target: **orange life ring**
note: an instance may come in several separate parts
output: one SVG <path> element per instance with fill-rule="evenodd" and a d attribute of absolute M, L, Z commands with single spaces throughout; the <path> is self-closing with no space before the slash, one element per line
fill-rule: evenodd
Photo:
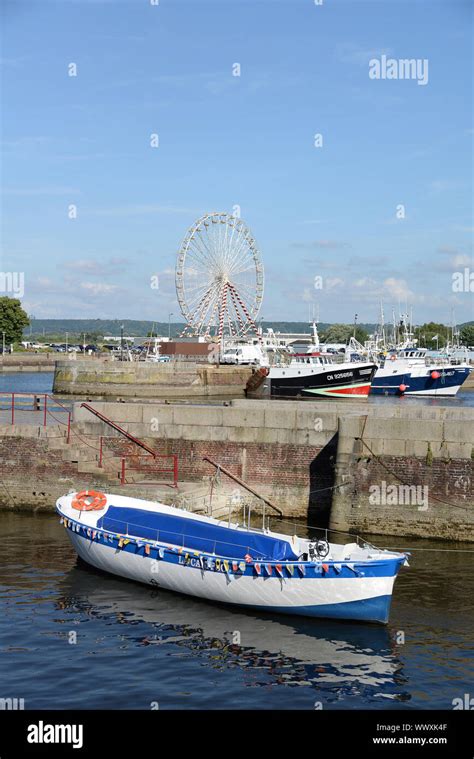
<path fill-rule="evenodd" d="M 101 510 L 105 507 L 107 500 L 106 495 L 98 491 L 88 490 L 79 492 L 75 495 L 72 501 L 72 508 L 81 511 Z"/>

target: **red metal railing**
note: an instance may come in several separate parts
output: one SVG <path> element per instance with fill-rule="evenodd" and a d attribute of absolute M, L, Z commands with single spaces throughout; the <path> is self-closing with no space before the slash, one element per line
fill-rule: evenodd
<path fill-rule="evenodd" d="M 140 447 L 147 451 L 150 455 L 154 456 L 158 455 L 153 449 L 121 427 L 115 422 L 108 417 L 92 407 L 89 403 L 81 403 L 81 406 L 97 417 L 111 427 Z"/>
<path fill-rule="evenodd" d="M 53 410 L 59 413 L 67 413 L 68 417 L 67 423 L 67 441 L 69 444 L 71 432 L 71 410 L 65 406 L 52 396 L 46 393 L 0 392 L 0 410 L 11 411 L 11 425 L 15 425 L 15 415 L 21 412 L 42 412 L 42 426 L 46 428 L 49 416 L 60 422 L 54 415 Z M 7 407 L 3 407 L 3 399 L 7 399 Z M 50 400 L 49 406 L 48 399 Z"/>
<path fill-rule="evenodd" d="M 120 483 L 122 486 L 127 484 L 126 475 L 127 471 L 134 471 L 144 473 L 158 474 L 163 473 L 172 474 L 173 478 L 172 484 L 168 483 L 172 487 L 176 488 L 178 484 L 178 458 L 176 454 L 171 454 L 167 455 L 163 454 L 155 454 L 155 458 L 168 459 L 172 459 L 172 466 L 169 468 L 162 468 L 158 469 L 147 466 L 144 467 L 127 465 L 127 460 L 124 456 L 121 461 Z M 155 481 L 147 480 L 145 481 L 141 481 L 140 484 L 159 484 Z"/>
<path fill-rule="evenodd" d="M 173 475 L 173 480 L 172 487 L 177 487 L 178 479 L 178 458 L 176 454 L 159 454 L 155 450 L 120 426 L 114 421 L 87 403 L 81 403 L 81 406 L 136 445 L 144 450 L 151 456 L 153 461 L 165 458 L 172 460 L 172 467 L 165 469 L 162 468 L 158 469 L 145 465 L 144 468 L 128 466 L 129 471 L 153 472 L 153 474 L 162 473 L 169 473 Z M 129 484 L 126 479 L 127 461 L 126 457 L 121 458 L 120 484 L 123 485 Z M 108 436 L 100 436 L 99 443 L 99 467 L 102 468 L 104 456 L 103 457 L 104 440 L 108 439 Z M 139 456 L 130 454 L 129 458 L 139 460 Z M 155 484 L 154 482 L 146 481 L 141 484 Z"/>
<path fill-rule="evenodd" d="M 47 427 L 48 417 L 52 417 L 56 421 L 67 426 L 66 441 L 69 445 L 72 435 L 93 450 L 98 451 L 98 466 L 104 469 L 104 459 L 109 458 L 121 458 L 121 468 L 118 476 L 121 485 L 127 485 L 126 471 L 139 471 L 155 474 L 161 473 L 172 474 L 172 483 L 168 483 L 173 487 L 177 487 L 178 479 L 178 458 L 176 454 L 160 454 L 103 414 L 86 403 L 80 404 L 103 421 L 114 430 L 150 454 L 147 458 L 143 455 L 129 454 L 129 458 L 135 461 L 146 458 L 146 463 L 144 467 L 131 465 L 124 456 L 119 453 L 111 457 L 104 457 L 104 444 L 110 438 L 116 440 L 116 437 L 100 435 L 99 440 L 99 447 L 88 442 L 84 437 L 93 437 L 96 441 L 97 435 L 80 434 L 71 428 L 72 411 L 52 396 L 46 393 L 30 393 L 0 392 L 0 411 L 11 412 L 11 425 L 15 424 L 15 416 L 20 412 L 29 412 L 42 413 L 42 426 Z M 173 462 L 169 468 L 160 468 L 149 466 L 148 462 L 156 463 L 157 459 L 169 459 Z M 62 413 L 67 413 L 67 422 L 63 422 L 54 415 L 53 410 Z M 146 481 L 141 484 L 155 484 L 155 482 Z M 7 405 L 3 405 L 2 399 L 7 399 Z"/>

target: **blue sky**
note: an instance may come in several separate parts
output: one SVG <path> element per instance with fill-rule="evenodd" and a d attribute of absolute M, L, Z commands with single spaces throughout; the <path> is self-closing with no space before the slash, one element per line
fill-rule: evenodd
<path fill-rule="evenodd" d="M 313 303 L 323 321 L 377 320 L 380 298 L 389 316 L 393 306 L 413 307 L 415 321 L 450 320 L 453 306 L 458 323 L 474 317 L 472 292 L 452 292 L 452 273 L 472 266 L 472 3 L 459 0 L 380 0 L 371 2 L 295 0 L 190 2 L 161 0 L 156 7 L 147 0 L 120 1 L 92 0 L 6 0 L 3 13 L 2 78 L 2 271 L 25 272 L 24 307 L 38 318 L 134 318 L 167 320 L 169 311 L 180 317 L 174 289 L 175 256 L 188 227 L 206 211 L 229 211 L 237 204 L 258 242 L 265 269 L 265 292 L 261 315 L 265 320 L 306 319 Z M 423 87 L 415 80 L 369 79 L 369 60 L 382 57 L 428 59 L 429 80 Z M 150 148 L 150 134 L 159 134 L 159 148 Z M 77 205 L 77 219 L 68 219 L 69 204 Z M 323 134 L 323 147 L 314 147 L 314 134 Z M 159 275 L 159 290 L 149 287 L 152 275 Z M 68 76 L 68 64 L 77 64 L 77 77 Z M 232 76 L 233 63 L 240 63 L 240 77 Z M 397 218 L 397 206 L 403 204 L 406 218 Z M 316 276 L 322 277 L 322 289 L 314 289 Z"/>

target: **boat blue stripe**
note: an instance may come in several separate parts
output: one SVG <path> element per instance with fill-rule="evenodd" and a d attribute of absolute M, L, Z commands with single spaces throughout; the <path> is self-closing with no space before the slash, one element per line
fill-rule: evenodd
<path fill-rule="evenodd" d="M 243 608 L 250 610 L 271 612 L 319 618 L 347 619 L 360 621 L 386 623 L 388 622 L 391 600 L 391 595 L 383 595 L 371 598 L 355 601 L 330 604 L 306 606 L 294 606 L 288 607 L 280 606 L 268 607 L 239 604 Z"/>
<path fill-rule="evenodd" d="M 280 577 L 275 568 L 278 563 L 283 569 L 283 579 L 292 579 L 339 578 L 343 579 L 359 577 L 391 577 L 397 574 L 405 559 L 403 556 L 399 558 L 393 558 L 369 562 L 345 561 L 326 561 L 315 563 L 304 563 L 305 571 L 304 576 L 298 568 L 298 562 L 273 561 L 255 562 L 262 567 L 260 578 L 264 580 L 267 576 L 264 568 L 267 564 L 273 566 L 272 577 Z M 87 536 L 87 530 L 103 535 L 112 533 L 75 522 L 67 517 L 63 517 L 74 525 L 81 527 L 80 531 L 73 530 L 81 539 L 94 542 L 117 551 L 130 553 L 154 560 L 167 561 L 168 563 L 185 565 L 186 555 L 190 561 L 187 568 L 203 570 L 193 551 L 184 549 L 180 552 L 164 546 L 150 544 L 150 554 L 144 554 L 144 545 L 148 542 L 138 539 L 139 546 L 134 537 L 121 535 L 114 535 L 112 540 L 99 539 Z M 225 558 L 199 552 L 199 554 L 214 564 L 214 568 L 205 568 L 204 571 L 225 571 L 223 562 Z M 237 577 L 244 575 L 259 578 L 254 569 L 254 564 L 245 565 L 245 571 L 237 571 L 232 573 Z M 119 548 L 118 543 L 120 538 L 131 541 Z M 295 568 L 292 576 L 287 569 L 288 564 Z M 160 558 L 158 553 L 160 548 L 164 551 L 164 557 Z M 220 570 L 216 568 L 216 559 L 220 565 Z M 328 571 L 323 570 L 323 563 L 328 567 Z M 232 560 L 227 560 L 232 567 Z"/>

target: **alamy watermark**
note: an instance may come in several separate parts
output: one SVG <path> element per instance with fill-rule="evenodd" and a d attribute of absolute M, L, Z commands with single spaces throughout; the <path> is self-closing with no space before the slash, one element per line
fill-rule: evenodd
<path fill-rule="evenodd" d="M 18 298 L 22 298 L 24 295 L 24 285 L 25 277 L 24 272 L 4 272 L 0 271 L 0 293 L 10 293 Z"/>
<path fill-rule="evenodd" d="M 384 54 L 378 58 L 374 58 L 369 61 L 369 78 L 373 79 L 404 80 L 416 80 L 418 85 L 427 85 L 429 80 L 429 64 L 428 59 L 399 59 L 389 58 Z"/>
<path fill-rule="evenodd" d="M 24 710 L 25 706 L 25 702 L 24 698 L 13 698 L 9 697 L 7 698 L 0 698 L 0 711 L 9 710 Z"/>
<path fill-rule="evenodd" d="M 452 292 L 474 292 L 474 271 L 472 271 L 466 266 L 463 271 L 459 272 L 454 272 L 452 275 Z"/>
<path fill-rule="evenodd" d="M 388 485 L 384 480 L 378 485 L 371 485 L 369 488 L 369 503 L 373 505 L 388 506 L 394 506 L 405 505 L 416 506 L 418 511 L 426 511 L 429 505 L 428 492 L 428 486 L 398 484 L 400 485 Z"/>
<path fill-rule="evenodd" d="M 468 711 L 474 710 L 474 697 L 471 697 L 469 693 L 465 693 L 462 697 L 454 698 L 452 701 L 453 710 L 470 710 Z"/>

